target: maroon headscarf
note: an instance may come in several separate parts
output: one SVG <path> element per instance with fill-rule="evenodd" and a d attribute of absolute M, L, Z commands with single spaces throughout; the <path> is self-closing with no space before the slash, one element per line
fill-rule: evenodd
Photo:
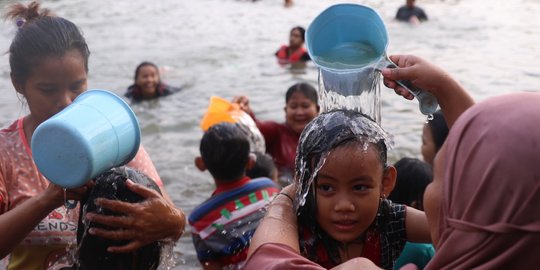
<path fill-rule="evenodd" d="M 426 269 L 531 269 L 540 266 L 540 93 L 520 93 L 499 96 L 480 103 L 465 112 L 456 122 L 452 128 L 446 142 L 446 157 L 440 220 L 440 238 L 435 256 Z"/>

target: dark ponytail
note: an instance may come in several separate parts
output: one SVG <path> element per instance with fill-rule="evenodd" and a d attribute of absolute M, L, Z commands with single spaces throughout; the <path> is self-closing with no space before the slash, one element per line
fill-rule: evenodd
<path fill-rule="evenodd" d="M 40 9 L 39 3 L 34 1 L 27 6 L 20 4 L 15 4 L 9 7 L 6 16 L 7 19 L 15 20 L 18 30 L 9 48 L 9 60 L 12 75 L 16 82 L 24 84 L 31 72 L 33 67 L 37 66 L 45 57 L 52 56 L 60 57 L 66 54 L 70 50 L 75 49 L 79 51 L 83 58 L 86 72 L 88 72 L 88 60 L 90 53 L 86 42 L 77 26 L 73 23 L 63 18 L 54 16 L 48 9 Z"/>

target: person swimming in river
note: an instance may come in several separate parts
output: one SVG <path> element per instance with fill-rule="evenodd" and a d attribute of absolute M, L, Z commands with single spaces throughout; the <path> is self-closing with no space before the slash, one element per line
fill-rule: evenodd
<path fill-rule="evenodd" d="M 304 47 L 305 37 L 305 30 L 302 26 L 297 26 L 291 29 L 289 37 L 289 45 L 282 45 L 278 51 L 275 54 L 280 64 L 293 64 L 299 62 L 305 62 L 311 60 L 309 55 Z"/>
<path fill-rule="evenodd" d="M 161 79 L 159 69 L 154 63 L 145 61 L 141 63 L 136 67 L 134 79 L 134 84 L 128 87 L 127 91 L 125 96 L 129 98 L 133 101 L 138 102 L 144 100 L 153 99 L 164 96 L 167 96 L 180 91 L 183 88 L 179 87 L 172 87 L 162 82 Z"/>
<path fill-rule="evenodd" d="M 426 14 L 423 9 L 415 5 L 415 0 L 407 0 L 405 5 L 399 8 L 396 14 L 395 18 L 399 21 L 405 22 L 409 22 L 415 24 L 428 20 L 428 18 Z"/>

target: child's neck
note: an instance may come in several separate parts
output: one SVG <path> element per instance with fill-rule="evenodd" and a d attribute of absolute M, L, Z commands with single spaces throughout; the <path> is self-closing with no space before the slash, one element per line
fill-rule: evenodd
<path fill-rule="evenodd" d="M 352 242 L 346 243 L 341 243 L 340 247 L 339 248 L 339 252 L 341 260 L 341 262 L 345 262 L 353 258 L 362 256 L 362 252 L 364 246 L 362 241 L 356 241 Z"/>

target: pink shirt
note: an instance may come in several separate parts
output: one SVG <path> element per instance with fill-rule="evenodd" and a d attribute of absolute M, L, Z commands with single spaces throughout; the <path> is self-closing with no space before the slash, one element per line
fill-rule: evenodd
<path fill-rule="evenodd" d="M 32 158 L 32 154 L 25 135 L 23 125 L 23 118 L 20 118 L 5 129 L 0 130 L 0 215 L 16 207 L 26 200 L 44 191 L 50 183 L 38 170 Z M 11 254 L 9 266 L 18 269 L 52 269 L 69 264 L 66 248 L 74 248 L 76 244 L 76 234 L 79 210 L 75 209 L 69 211 L 63 206 L 56 209 L 38 224 L 34 229 Z M 164 186 L 152 162 L 142 146 L 136 156 L 127 166 L 137 169 L 156 181 L 159 186 Z M 13 220 L 14 227 L 18 221 Z"/>

